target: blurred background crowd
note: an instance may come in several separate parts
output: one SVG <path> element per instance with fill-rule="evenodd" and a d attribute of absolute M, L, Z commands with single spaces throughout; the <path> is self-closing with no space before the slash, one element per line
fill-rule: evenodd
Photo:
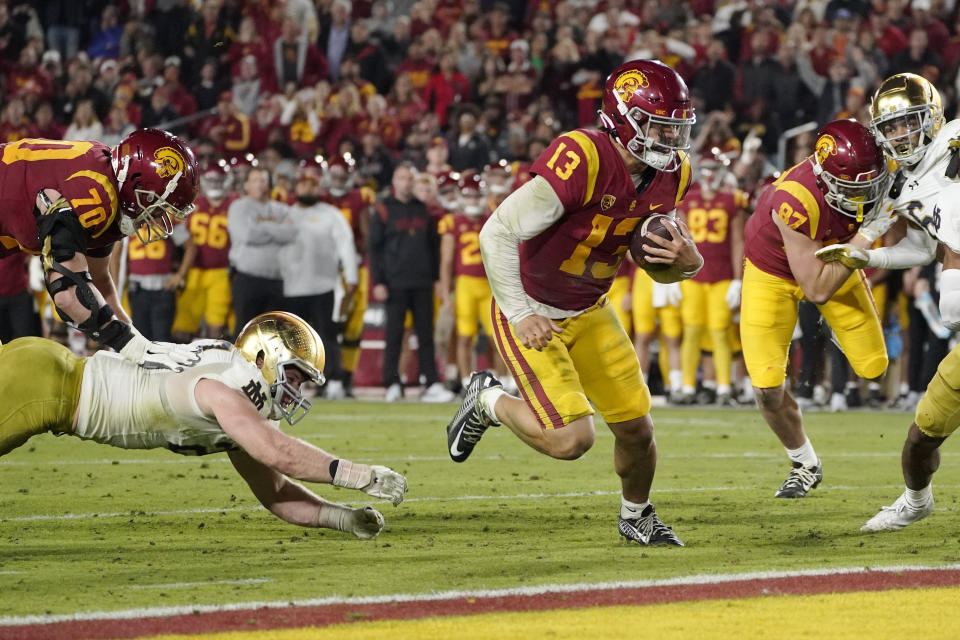
<path fill-rule="evenodd" d="M 529 164 L 561 131 L 595 125 L 605 77 L 620 63 L 635 58 L 660 58 L 687 79 L 697 115 L 692 152 L 696 163 L 709 164 L 719 189 L 737 191 L 745 216 L 757 191 L 779 172 L 809 156 L 816 128 L 835 118 L 854 118 L 868 125 L 870 96 L 884 76 L 907 71 L 925 76 L 941 90 L 947 120 L 956 115 L 960 81 L 960 6 L 951 0 L 746 0 L 571 0 L 567 1 L 409 0 L 9 0 L 0 4 L 0 143 L 33 137 L 100 141 L 113 146 L 136 127 L 161 127 L 186 138 L 196 152 L 202 175 L 202 196 L 186 235 L 162 258 L 156 249 L 129 247 L 117 269 L 135 285 L 143 269 L 136 260 L 160 260 L 168 278 L 140 279 L 141 289 L 169 291 L 176 308 L 192 271 L 215 268 L 244 273 L 243 254 L 226 221 L 236 199 L 294 204 L 303 162 L 316 164 L 317 197 L 341 209 L 350 224 L 359 270 L 357 290 L 372 303 L 361 305 L 361 336 L 340 337 L 348 385 L 385 387 L 443 380 L 455 391 L 466 366 L 498 366 L 482 334 L 466 344 L 475 361 L 465 363 L 446 320 L 460 262 L 442 259 L 443 236 L 456 233 L 448 214 L 462 212 L 463 200 L 482 194 L 485 215 L 528 177 Z M 842 356 L 821 332 L 815 307 L 797 329 L 795 385 L 802 402 L 839 409 L 863 403 L 911 405 L 933 372 L 908 363 L 937 362 L 951 338 L 935 317 L 937 268 L 872 274 L 894 364 L 887 388 L 867 390 L 848 375 Z M 411 199 L 421 202 L 439 228 L 435 239 L 428 238 L 437 284 L 436 342 L 437 376 L 426 375 L 402 353 L 396 382 L 381 373 L 385 315 L 373 291 L 380 281 L 370 262 L 369 222 L 398 201 Z M 0 339 L 5 341 L 26 331 L 70 337 L 17 257 L 5 259 L 0 284 Z M 157 339 L 232 333 L 238 314 L 230 298 L 223 318 L 200 315 L 197 326 L 174 332 L 175 308 L 158 321 Z M 651 337 L 638 335 L 638 348 L 664 354 L 661 366 L 650 366 L 653 391 L 669 386 L 678 398 L 675 370 L 659 326 Z M 624 323 L 648 302 L 632 299 L 633 284 L 619 283 Z M 696 402 L 714 401 L 709 366 L 697 374 Z M 205 265 L 183 247 L 188 243 L 222 250 L 223 256 Z M 354 308 L 338 303 L 336 327 L 342 334 Z M 403 345 L 422 348 L 425 332 L 418 330 Z M 266 278 L 288 287 L 280 272 Z M 751 401 L 747 385 L 740 399 Z M 621 277 L 634 278 L 627 265 Z"/>

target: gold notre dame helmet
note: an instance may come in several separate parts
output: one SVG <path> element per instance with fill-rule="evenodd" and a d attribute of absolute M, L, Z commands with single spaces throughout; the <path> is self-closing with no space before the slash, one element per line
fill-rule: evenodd
<path fill-rule="evenodd" d="M 309 380 L 319 385 L 324 383 L 325 350 L 321 338 L 307 322 L 294 314 L 283 312 L 269 312 L 257 316 L 246 324 L 235 341 L 235 345 L 246 359 L 255 364 L 262 358 L 262 374 L 269 385 L 273 403 L 273 416 L 276 420 L 283 416 L 291 425 L 303 418 L 313 405 L 287 380 L 286 367 L 293 366 L 300 370 Z"/>
<path fill-rule="evenodd" d="M 926 79 L 913 73 L 900 73 L 887 78 L 879 87 L 873 97 L 871 105 L 871 128 L 878 141 L 884 148 L 888 155 L 899 163 L 912 166 L 921 160 L 929 144 L 940 130 L 944 122 L 942 103 L 938 90 Z"/>

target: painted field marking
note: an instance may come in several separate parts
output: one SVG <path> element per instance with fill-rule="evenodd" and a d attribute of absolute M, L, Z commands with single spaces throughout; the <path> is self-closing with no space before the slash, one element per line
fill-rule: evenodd
<path fill-rule="evenodd" d="M 274 580 L 267 578 L 260 578 L 257 579 L 219 580 L 214 581 L 200 582 L 171 583 L 167 584 L 139 585 L 128 585 L 123 588 L 136 590 L 155 589 L 176 589 L 208 586 L 217 585 L 247 585 L 268 583 Z"/>
<path fill-rule="evenodd" d="M 0 571 L 0 575 L 20 575 L 25 573 L 27 572 L 19 571 Z"/>
<path fill-rule="evenodd" d="M 95 518 L 138 517 L 142 518 L 179 515 L 189 515 L 217 513 L 244 512 L 266 510 L 260 505 L 244 507 L 210 508 L 158 511 L 150 512 L 141 510 L 121 512 L 66 514 L 41 514 L 4 518 L 0 518 L 0 522 L 22 522 L 90 519 Z M 545 499 L 619 496 L 621 491 L 598 491 L 587 492 L 541 493 L 502 495 L 473 495 L 413 497 L 404 499 L 404 503 L 435 502 L 532 500 Z M 763 487 L 724 487 L 657 488 L 657 493 L 689 493 L 743 491 L 755 491 Z M 903 485 L 840 486 L 829 486 L 830 490 L 844 491 L 865 490 L 898 490 Z M 938 489 L 960 489 L 960 485 L 938 485 Z M 936 507 L 935 511 L 953 511 L 960 508 L 950 507 Z M 388 504 L 388 501 L 369 501 L 373 504 Z"/>
<path fill-rule="evenodd" d="M 960 569 L 960 564 L 949 564 L 944 566 L 911 565 L 808 569 L 788 571 L 768 571 L 726 574 L 705 574 L 652 580 L 618 581 L 595 583 L 552 584 L 498 589 L 454 590 L 431 593 L 405 593 L 350 597 L 336 596 L 299 600 L 240 602 L 211 605 L 195 605 L 137 608 L 112 611 L 91 611 L 68 614 L 43 614 L 0 617 L 0 626 L 36 625 L 86 621 L 125 620 L 250 610 L 265 608 L 318 607 L 338 605 L 387 604 L 432 601 L 446 601 L 462 599 L 484 599 L 537 596 L 552 593 L 580 593 L 606 590 L 697 585 L 735 584 L 749 581 L 843 575 L 869 575 L 877 573 L 905 573 L 926 571 L 953 572 Z"/>

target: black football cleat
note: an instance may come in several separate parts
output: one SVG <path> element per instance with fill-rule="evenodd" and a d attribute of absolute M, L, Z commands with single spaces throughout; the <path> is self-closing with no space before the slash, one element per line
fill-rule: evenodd
<path fill-rule="evenodd" d="M 473 373 L 465 389 L 463 402 L 452 421 L 447 427 L 448 451 L 452 460 L 456 462 L 462 462 L 466 460 L 487 428 L 495 424 L 483 409 L 479 401 L 481 391 L 495 387 L 502 387 L 502 383 L 491 373 L 485 370 Z"/>
<path fill-rule="evenodd" d="M 775 494 L 776 498 L 802 498 L 811 490 L 819 485 L 823 478 L 822 465 L 818 459 L 817 464 L 813 467 L 804 467 L 798 462 L 793 462 L 793 467 L 788 476 Z"/>
<path fill-rule="evenodd" d="M 619 517 L 618 528 L 621 536 L 644 546 L 663 545 L 684 546 L 683 542 L 676 536 L 671 528 L 663 523 L 657 515 L 653 505 L 649 504 L 636 518 L 628 518 Z"/>

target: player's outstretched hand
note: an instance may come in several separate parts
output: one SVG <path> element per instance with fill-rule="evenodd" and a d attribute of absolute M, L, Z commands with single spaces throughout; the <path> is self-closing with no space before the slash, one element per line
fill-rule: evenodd
<path fill-rule="evenodd" d="M 407 490 L 407 481 L 404 476 L 384 466 L 371 465 L 372 474 L 370 482 L 360 489 L 369 495 L 390 500 L 395 507 L 401 503 Z"/>
<path fill-rule="evenodd" d="M 350 515 L 350 520 L 346 530 L 352 533 L 358 538 L 363 540 L 372 539 L 378 536 L 385 524 L 384 518 L 380 512 L 369 506 L 361 508 L 353 509 Z"/>
<path fill-rule="evenodd" d="M 817 251 L 815 254 L 817 258 L 826 263 L 833 262 L 839 262 L 848 268 L 856 270 L 869 266 L 869 254 L 864 249 L 847 244 L 836 244 L 827 246 Z"/>
<path fill-rule="evenodd" d="M 169 369 L 181 372 L 184 368 L 198 363 L 200 358 L 200 352 L 199 348 L 189 345 L 161 342 L 151 342 L 134 329 L 134 336 L 120 351 L 120 355 L 147 369 Z"/>

